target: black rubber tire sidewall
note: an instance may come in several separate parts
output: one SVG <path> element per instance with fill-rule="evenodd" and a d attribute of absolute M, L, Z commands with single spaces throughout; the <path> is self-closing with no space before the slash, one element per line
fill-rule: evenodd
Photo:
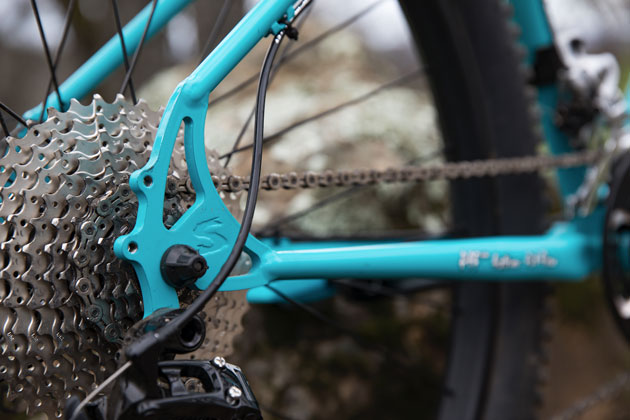
<path fill-rule="evenodd" d="M 535 154 L 538 140 L 532 97 L 526 85 L 526 75 L 516 41 L 516 31 L 509 19 L 509 10 L 502 0 L 400 0 L 421 53 L 430 80 L 444 138 L 447 159 L 455 161 L 518 156 Z M 540 399 L 537 393 L 539 371 L 543 362 L 542 344 L 547 286 L 543 284 L 500 284 L 476 283 L 457 286 L 454 296 L 450 354 L 444 385 L 445 389 L 439 416 L 439 420 L 494 419 L 534 419 Z M 540 233 L 544 228 L 544 201 L 542 184 L 537 174 L 453 182 L 451 188 L 454 227 L 465 236 Z"/>

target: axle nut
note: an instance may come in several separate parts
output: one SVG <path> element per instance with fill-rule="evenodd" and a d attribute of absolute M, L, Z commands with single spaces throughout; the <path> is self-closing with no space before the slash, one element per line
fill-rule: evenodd
<path fill-rule="evenodd" d="M 195 281 L 204 275 L 208 267 L 205 258 L 199 254 L 199 252 L 193 248 L 186 245 L 174 245 L 167 250 L 162 257 L 160 265 L 161 273 L 165 281 L 171 286 L 177 289 L 187 287 L 193 285 Z"/>

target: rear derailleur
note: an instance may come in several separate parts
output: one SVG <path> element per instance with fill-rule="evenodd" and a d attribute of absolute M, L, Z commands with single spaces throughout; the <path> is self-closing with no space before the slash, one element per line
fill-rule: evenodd
<path fill-rule="evenodd" d="M 260 409 L 246 378 L 239 367 L 228 363 L 219 355 L 212 360 L 174 360 L 176 355 L 192 352 L 200 347 L 205 338 L 205 324 L 199 317 L 195 317 L 157 354 L 147 354 L 140 363 L 133 363 L 129 369 L 117 379 L 112 391 L 108 394 L 92 401 L 75 414 L 80 402 L 77 398 L 70 399 L 66 407 L 66 418 L 76 420 L 184 419 L 233 420 L 262 420 Z M 132 341 L 148 331 L 153 331 L 173 319 L 179 311 L 171 311 L 150 317 L 127 334 L 127 342 Z"/>

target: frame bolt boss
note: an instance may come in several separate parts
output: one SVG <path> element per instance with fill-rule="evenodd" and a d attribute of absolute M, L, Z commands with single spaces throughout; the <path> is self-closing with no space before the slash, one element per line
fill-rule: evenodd
<path fill-rule="evenodd" d="M 187 245 L 173 245 L 164 254 L 161 260 L 160 267 L 162 276 L 169 285 L 177 289 L 193 285 L 195 281 L 204 275 L 208 268 L 207 263 L 204 257 L 200 255 L 198 251 Z"/>

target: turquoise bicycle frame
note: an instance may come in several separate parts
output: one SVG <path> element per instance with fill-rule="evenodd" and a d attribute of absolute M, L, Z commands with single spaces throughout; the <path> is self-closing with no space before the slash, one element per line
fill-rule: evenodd
<path fill-rule="evenodd" d="M 181 82 L 167 104 L 148 164 L 131 176 L 130 184 L 139 201 L 137 222 L 132 232 L 117 239 L 114 249 L 118 256 L 132 263 L 140 281 L 146 317 L 161 308 L 179 308 L 176 291 L 164 281 L 160 272 L 160 258 L 171 245 L 180 244 L 192 246 L 206 258 L 209 268 L 206 274 L 195 283 L 202 290 L 211 282 L 230 252 L 240 225 L 227 210 L 213 185 L 206 163 L 204 141 L 204 127 L 209 94 L 263 37 L 280 33 L 295 12 L 295 0 L 261 0 L 187 79 Z M 404 242 L 300 242 L 282 241 L 280 246 L 249 236 L 245 249 L 253 264 L 247 274 L 229 277 L 220 290 L 249 289 L 248 300 L 258 303 L 279 302 L 281 298 L 265 286 L 273 282 L 275 288 L 296 300 L 314 300 L 328 297 L 335 291 L 328 280 L 341 278 L 378 279 L 428 278 L 447 281 L 580 281 L 601 269 L 603 208 L 598 208 L 590 215 L 555 224 L 547 233 L 537 236 L 509 236 Z M 196 202 L 171 229 L 165 228 L 161 220 L 166 178 L 176 135 L 182 121 L 185 125 L 185 149 L 190 176 L 197 195 Z M 60 87 L 61 98 L 82 98 L 122 63 L 122 47 L 115 36 Z M 553 37 L 541 1 L 513 0 L 516 20 L 523 30 L 522 42 L 530 50 L 530 61 L 535 50 L 553 45 Z M 545 136 L 552 154 L 571 152 L 568 139 L 554 126 L 551 113 L 558 97 L 554 86 L 539 90 Z M 159 0 L 148 34 L 152 35 L 192 0 Z M 150 5 L 125 27 L 123 32 L 130 54 L 136 49 L 150 12 Z M 584 179 L 585 168 L 558 170 L 558 184 L 565 199 L 575 192 Z M 51 94 L 46 103 L 26 112 L 25 118 L 38 116 L 42 106 L 61 107 L 56 94 Z"/>

